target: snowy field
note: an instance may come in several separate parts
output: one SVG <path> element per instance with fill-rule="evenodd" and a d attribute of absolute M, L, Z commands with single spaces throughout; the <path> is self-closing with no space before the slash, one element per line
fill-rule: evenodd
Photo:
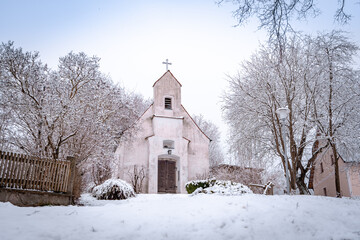
<path fill-rule="evenodd" d="M 83 195 L 82 200 L 85 206 L 51 207 L 17 207 L 7 203 L 0 203 L 0 240 L 27 239 L 37 240 L 48 239 L 60 240 L 65 239 L 73 240 L 106 239 L 120 240 L 143 239 L 155 240 L 160 239 L 200 239 L 214 240 L 227 239 L 287 239 L 360 239 L 360 200 L 342 199 L 308 196 L 267 196 L 250 194 L 241 196 L 200 195 L 196 196 L 182 195 L 140 195 L 129 200 L 117 201 L 98 201 L 87 195 Z"/>

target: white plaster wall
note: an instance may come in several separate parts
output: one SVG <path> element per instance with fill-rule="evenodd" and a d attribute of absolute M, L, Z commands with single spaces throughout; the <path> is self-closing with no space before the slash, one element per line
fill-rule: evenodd
<path fill-rule="evenodd" d="M 148 180 L 145 187 L 148 193 L 157 193 L 158 181 L 158 161 L 159 157 L 165 157 L 169 150 L 163 148 L 163 140 L 173 140 L 175 144 L 171 157 L 176 160 L 177 172 L 177 193 L 186 193 L 185 185 L 188 181 L 209 173 L 209 140 L 196 125 L 181 104 L 181 86 L 168 70 L 154 85 L 154 103 L 143 115 L 135 125 L 136 133 L 130 142 L 128 140 L 121 142 L 115 154 L 118 165 L 116 176 L 130 182 L 128 171 L 135 165 L 144 166 L 148 167 Z M 164 97 L 172 97 L 172 110 L 168 110 L 164 108 Z"/>
<path fill-rule="evenodd" d="M 181 116 L 181 87 L 179 83 L 175 79 L 170 72 L 166 72 L 164 76 L 158 81 L 156 83 L 153 88 L 154 92 L 154 114 L 157 115 L 171 116 L 172 117 L 177 116 Z M 172 106 L 173 110 L 164 109 L 164 98 L 167 97 L 171 97 L 172 99 Z"/>
<path fill-rule="evenodd" d="M 190 141 L 188 148 L 188 180 L 199 179 L 197 178 L 206 176 L 209 172 L 209 145 L 210 141 L 198 128 L 190 117 L 185 112 L 184 125 L 184 129 L 183 136 Z"/>
<path fill-rule="evenodd" d="M 183 139 L 182 135 L 183 125 L 183 118 L 170 118 L 158 117 L 154 116 L 152 121 L 153 121 L 154 136 L 153 136 L 148 139 L 149 153 L 149 170 L 150 168 L 149 177 L 149 187 L 148 189 L 149 193 L 157 193 L 158 189 L 158 165 L 159 155 L 162 158 L 168 157 L 176 160 L 177 172 L 177 181 L 177 193 L 185 193 L 185 184 L 188 179 L 188 166 L 187 162 L 188 156 L 187 148 L 188 142 L 187 140 Z M 172 154 L 168 156 L 168 149 L 163 148 L 163 140 L 170 140 L 174 141 L 174 149 L 171 150 Z"/>
<path fill-rule="evenodd" d="M 183 138 L 182 138 L 178 140 L 181 142 L 179 143 L 181 143 L 179 147 L 182 154 L 182 156 L 179 167 L 180 175 L 179 187 L 178 188 L 181 194 L 182 193 L 187 193 L 185 188 L 185 184 L 189 181 L 189 163 L 188 155 L 189 157 L 188 149 L 189 141 Z"/>
<path fill-rule="evenodd" d="M 116 167 L 118 171 L 115 171 L 115 177 L 119 178 L 131 183 L 129 172 L 133 169 L 134 165 L 141 167 L 143 166 L 148 172 L 149 166 L 148 158 L 149 152 L 148 145 L 146 137 L 153 135 L 152 124 L 151 118 L 153 114 L 153 109 L 151 105 L 149 108 L 143 115 L 135 125 L 133 129 L 130 134 L 130 138 L 125 139 L 121 141 L 115 153 L 115 162 L 119 165 Z M 144 184 L 144 189 L 148 189 L 148 184 L 146 180 Z"/>
<path fill-rule="evenodd" d="M 183 119 L 181 118 L 176 118 L 160 117 L 154 116 L 152 122 L 153 120 L 153 123 L 154 135 L 159 136 L 170 139 L 175 138 L 180 138 L 182 137 L 183 127 Z"/>

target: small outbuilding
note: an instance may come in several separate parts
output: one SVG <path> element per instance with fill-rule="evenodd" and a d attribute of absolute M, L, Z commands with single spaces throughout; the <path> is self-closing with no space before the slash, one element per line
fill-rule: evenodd
<path fill-rule="evenodd" d="M 335 179 L 335 159 L 331 147 L 327 146 L 318 154 L 311 169 L 309 184 L 308 188 L 313 190 L 315 195 L 319 195 L 337 197 Z M 338 150 L 339 152 L 338 160 L 341 195 L 345 197 L 360 197 L 360 160 L 353 158 L 344 152 L 342 154 L 342 150 L 339 146 Z M 321 147 L 325 146 L 326 142 L 324 141 L 316 141 L 313 148 L 313 151 Z"/>

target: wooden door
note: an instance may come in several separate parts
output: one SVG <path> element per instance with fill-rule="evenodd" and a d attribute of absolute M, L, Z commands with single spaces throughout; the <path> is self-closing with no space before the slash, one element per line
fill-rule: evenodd
<path fill-rule="evenodd" d="M 158 163 L 158 192 L 161 193 L 176 193 L 176 163 L 175 161 L 167 160 L 159 160 Z"/>

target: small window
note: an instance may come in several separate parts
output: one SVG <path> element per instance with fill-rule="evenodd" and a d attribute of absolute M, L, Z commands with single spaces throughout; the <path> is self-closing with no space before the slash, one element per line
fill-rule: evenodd
<path fill-rule="evenodd" d="M 171 110 L 172 108 L 172 99 L 170 98 L 165 98 L 165 109 L 167 109 Z"/>
<path fill-rule="evenodd" d="M 324 197 L 325 196 L 327 196 L 327 192 L 326 188 L 323 188 Z"/>
<path fill-rule="evenodd" d="M 163 148 L 168 149 L 174 149 L 174 141 L 170 140 L 164 140 L 163 143 Z"/>
<path fill-rule="evenodd" d="M 335 163 L 333 155 L 329 156 L 331 157 L 331 165 L 335 165 L 333 164 Z"/>
<path fill-rule="evenodd" d="M 324 171 L 323 164 L 321 161 L 320 165 L 321 169 L 321 173 L 325 172 Z"/>

